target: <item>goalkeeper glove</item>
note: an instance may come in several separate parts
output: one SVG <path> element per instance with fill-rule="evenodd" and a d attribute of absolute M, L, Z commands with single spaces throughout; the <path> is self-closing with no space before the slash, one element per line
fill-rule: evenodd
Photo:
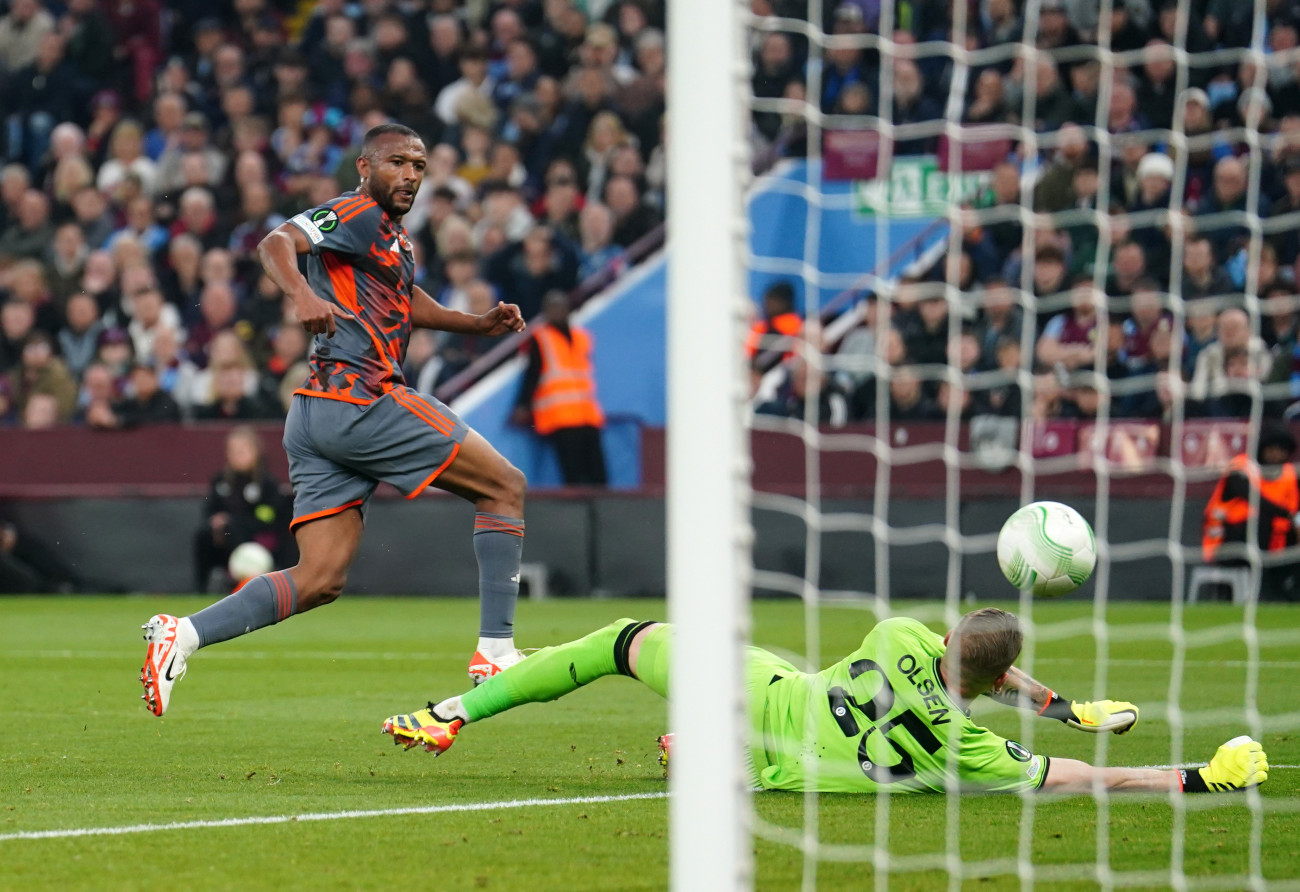
<path fill-rule="evenodd" d="M 1125 701 L 1102 700 L 1093 702 L 1070 701 L 1071 717 L 1065 719 L 1066 725 L 1092 733 L 1114 732 L 1116 734 L 1124 734 L 1135 726 L 1139 717 L 1138 706 Z"/>
<path fill-rule="evenodd" d="M 1237 790 L 1263 783 L 1267 778 L 1268 767 L 1267 758 L 1260 743 L 1244 735 L 1232 739 L 1219 747 L 1215 755 L 1208 765 L 1199 769 L 1188 769 L 1179 771 L 1183 792 L 1225 792 Z"/>
<path fill-rule="evenodd" d="M 1102 700 L 1089 702 L 1065 701 L 1053 692 L 1049 692 L 1049 700 L 1038 713 L 1049 718 L 1054 718 L 1074 728 L 1092 733 L 1114 732 L 1122 735 L 1136 725 L 1139 715 L 1138 706 L 1125 701 Z"/>

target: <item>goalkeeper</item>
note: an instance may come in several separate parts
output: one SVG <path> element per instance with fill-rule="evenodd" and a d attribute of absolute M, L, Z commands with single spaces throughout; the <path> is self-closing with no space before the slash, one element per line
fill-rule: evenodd
<path fill-rule="evenodd" d="M 992 607 L 970 612 L 942 639 L 916 620 L 899 617 L 877 623 L 853 654 L 813 675 L 758 647 L 748 648 L 746 677 L 751 733 L 749 752 L 756 785 L 768 789 L 835 792 L 910 791 L 1047 789 L 1059 792 L 1091 792 L 1096 784 L 1110 790 L 1202 792 L 1235 790 L 1264 782 L 1268 764 L 1260 744 L 1242 736 L 1222 745 L 1209 765 L 1196 771 L 1093 766 L 1077 760 L 1039 755 L 976 724 L 967 713 L 970 703 L 981 694 L 1089 732 L 1125 733 L 1138 722 L 1138 709 L 1133 704 L 1108 700 L 1086 703 L 1065 700 L 1011 665 L 1022 649 L 1022 631 L 1016 615 Z M 621 619 L 579 640 L 542 650 L 464 694 L 385 721 L 382 729 L 408 748 L 419 744 L 438 755 L 449 749 L 462 727 L 522 704 L 554 700 L 598 678 L 617 674 L 636 678 L 664 697 L 667 693 L 671 626 Z"/>

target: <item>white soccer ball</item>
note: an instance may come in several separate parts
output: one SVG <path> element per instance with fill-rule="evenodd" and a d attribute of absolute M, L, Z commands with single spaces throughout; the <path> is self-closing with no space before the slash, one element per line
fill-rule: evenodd
<path fill-rule="evenodd" d="M 1074 590 L 1089 578 L 1096 564 L 1096 549 L 1093 531 L 1081 515 L 1071 507 L 1058 502 L 1042 501 L 1024 506 L 1011 515 L 1001 529 L 997 543 L 997 558 L 1003 574 L 1011 584 L 1020 590 L 1031 590 L 1035 596 L 1056 597 Z"/>
<path fill-rule="evenodd" d="M 250 541 L 238 545 L 232 552 L 228 562 L 227 569 L 231 577 L 240 583 L 257 576 L 270 572 L 274 567 L 274 559 L 269 550 L 259 543 Z"/>

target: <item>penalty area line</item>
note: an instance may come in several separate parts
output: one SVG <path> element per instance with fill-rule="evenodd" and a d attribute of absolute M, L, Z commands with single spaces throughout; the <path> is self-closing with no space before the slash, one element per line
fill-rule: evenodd
<path fill-rule="evenodd" d="M 163 831 L 328 821 L 350 819 L 485 811 L 553 806 L 597 804 L 632 801 L 666 799 L 668 792 L 647 793 L 561 798 L 542 798 L 367 810 L 350 810 L 289 815 L 262 816 L 106 827 L 74 828 L 0 834 L 0 842 L 29 839 L 55 839 L 94 836 L 112 836 Z"/>

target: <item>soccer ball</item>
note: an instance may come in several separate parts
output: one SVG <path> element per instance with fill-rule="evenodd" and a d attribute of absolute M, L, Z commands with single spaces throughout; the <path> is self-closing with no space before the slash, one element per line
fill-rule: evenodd
<path fill-rule="evenodd" d="M 1001 529 L 997 543 L 997 558 L 1003 574 L 1012 585 L 1021 590 L 1031 590 L 1035 596 L 1056 597 L 1074 590 L 1089 578 L 1095 566 L 1096 548 L 1092 529 L 1080 514 L 1069 506 L 1057 502 L 1043 501 L 1024 506 L 1011 515 Z"/>
<path fill-rule="evenodd" d="M 269 550 L 259 543 L 250 541 L 238 545 L 232 552 L 228 561 L 227 570 L 231 577 L 238 583 L 269 572 L 274 568 L 274 559 Z"/>

